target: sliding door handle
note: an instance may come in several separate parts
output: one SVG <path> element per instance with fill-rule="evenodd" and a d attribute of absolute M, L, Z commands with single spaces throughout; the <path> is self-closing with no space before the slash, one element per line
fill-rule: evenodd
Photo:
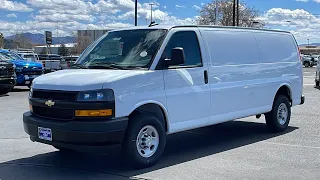
<path fill-rule="evenodd" d="M 208 71 L 206 69 L 204 72 L 204 80 L 205 84 L 208 84 Z"/>

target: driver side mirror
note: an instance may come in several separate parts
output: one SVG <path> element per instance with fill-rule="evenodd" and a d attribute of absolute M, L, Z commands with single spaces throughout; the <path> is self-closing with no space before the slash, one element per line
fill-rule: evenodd
<path fill-rule="evenodd" d="M 180 65 L 185 63 L 185 56 L 184 49 L 180 47 L 176 47 L 171 50 L 171 59 L 165 59 L 167 66 L 171 66 Z"/>

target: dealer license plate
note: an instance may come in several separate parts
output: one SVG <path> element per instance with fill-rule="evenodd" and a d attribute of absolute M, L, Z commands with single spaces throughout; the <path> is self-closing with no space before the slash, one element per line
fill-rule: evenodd
<path fill-rule="evenodd" d="M 50 128 L 48 128 L 38 127 L 38 133 L 39 139 L 50 141 L 52 141 L 52 132 Z"/>

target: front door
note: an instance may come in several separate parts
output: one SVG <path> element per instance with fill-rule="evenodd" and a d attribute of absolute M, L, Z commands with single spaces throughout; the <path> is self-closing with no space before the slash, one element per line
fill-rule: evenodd
<path fill-rule="evenodd" d="M 176 132 L 199 127 L 206 126 L 209 122 L 210 98 L 210 91 L 208 83 L 205 78 L 207 71 L 207 64 L 202 61 L 201 52 L 198 38 L 200 34 L 197 28 L 189 28 L 191 29 L 181 31 L 178 30 L 170 31 L 169 37 L 171 36 L 163 53 L 161 59 L 162 61 L 167 58 L 171 59 L 171 49 L 178 47 L 183 47 L 185 54 L 185 63 L 181 65 L 168 67 L 168 69 L 163 70 L 164 75 L 165 89 L 167 101 L 167 108 L 171 126 L 170 132 Z"/>

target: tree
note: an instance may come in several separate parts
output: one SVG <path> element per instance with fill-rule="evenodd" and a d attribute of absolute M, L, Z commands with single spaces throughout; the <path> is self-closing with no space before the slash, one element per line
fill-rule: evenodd
<path fill-rule="evenodd" d="M 30 39 L 29 39 L 23 34 L 17 34 L 14 36 L 13 43 L 14 47 L 19 48 L 32 48 L 33 46 L 33 45 Z"/>
<path fill-rule="evenodd" d="M 65 45 L 66 44 L 61 44 L 61 45 L 58 49 L 58 54 L 62 56 L 67 56 L 69 54 L 68 50 Z"/>
<path fill-rule="evenodd" d="M 216 13 L 217 15 L 217 25 L 228 26 L 232 26 L 233 24 L 233 0 L 219 0 L 217 3 L 218 12 L 217 14 L 216 12 L 216 4 L 215 0 L 213 0 L 213 1 L 203 6 L 201 10 L 200 11 L 200 16 L 197 20 L 198 25 L 215 25 L 215 21 Z M 259 15 L 259 13 L 256 9 L 248 7 L 245 3 L 240 3 L 239 8 L 239 26 L 244 27 L 252 27 Z"/>
<path fill-rule="evenodd" d="M 4 48 L 4 37 L 2 33 L 0 31 L 0 49 L 3 48 Z"/>

